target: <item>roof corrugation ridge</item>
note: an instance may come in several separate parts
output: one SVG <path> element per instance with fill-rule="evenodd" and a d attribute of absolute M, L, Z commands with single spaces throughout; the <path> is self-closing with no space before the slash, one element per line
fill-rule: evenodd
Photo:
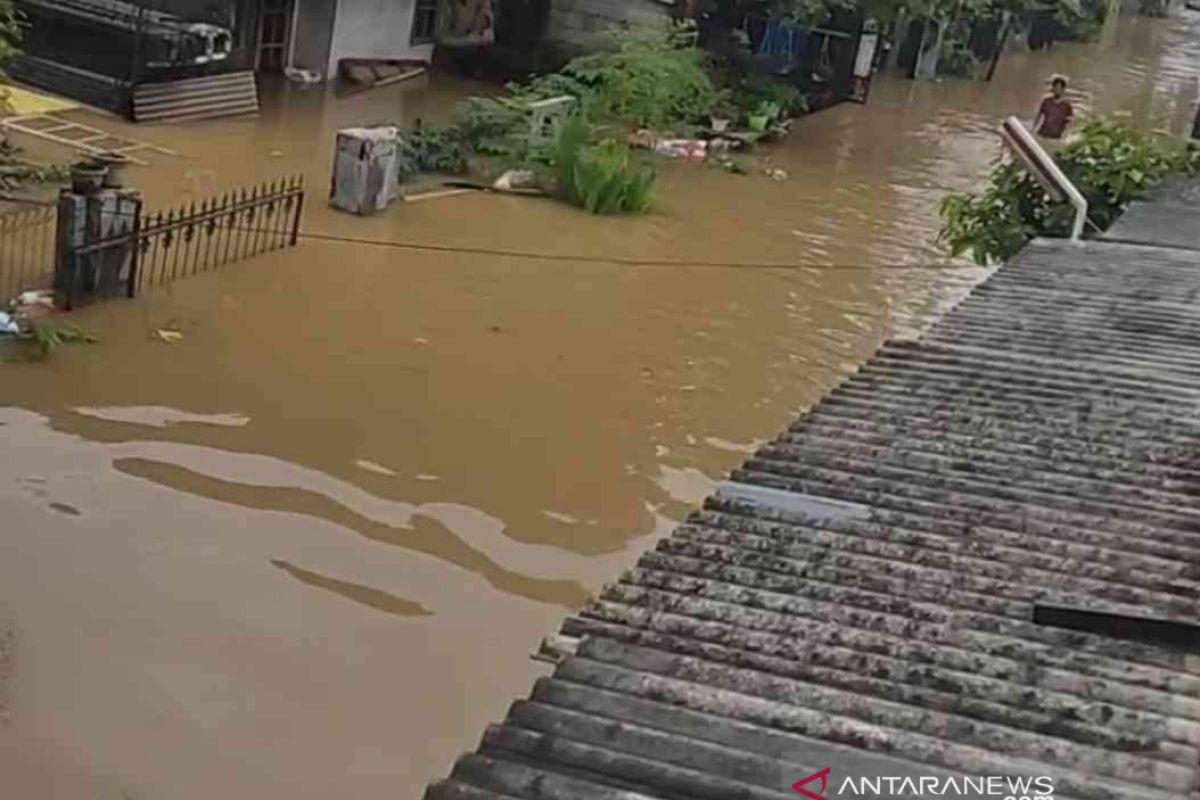
<path fill-rule="evenodd" d="M 828 765 L 840 775 L 1050 775 L 1063 800 L 1196 800 L 1200 759 L 1200 658 L 1178 650 L 1033 623 L 1038 602 L 1200 624 L 1200 462 L 1200 262 L 1189 251 L 1122 244 L 1037 241 L 978 288 L 917 343 L 889 343 L 773 441 L 762 446 L 715 496 L 561 628 L 579 645 L 484 737 L 479 754 L 462 757 L 450 779 L 430 788 L 429 800 L 787 798 L 790 782 Z"/>

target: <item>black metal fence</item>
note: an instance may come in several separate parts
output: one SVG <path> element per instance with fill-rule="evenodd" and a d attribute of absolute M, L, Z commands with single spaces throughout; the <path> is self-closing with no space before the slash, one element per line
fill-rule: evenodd
<path fill-rule="evenodd" d="M 165 284 L 180 277 L 217 268 L 225 264 L 296 244 L 304 194 L 302 177 L 295 176 L 239 191 L 144 218 L 136 231 L 138 246 L 129 294 L 133 296 L 137 290 Z"/>
<path fill-rule="evenodd" d="M 65 252 L 57 287 L 68 308 L 85 299 L 104 299 L 116 296 L 134 297 L 140 290 L 163 285 L 182 277 L 215 269 L 226 264 L 297 244 L 304 195 L 303 178 L 294 176 L 163 212 L 145 214 L 139 201 L 130 214 L 131 220 L 116 232 Z"/>
<path fill-rule="evenodd" d="M 55 249 L 56 211 L 54 207 L 40 205 L 15 210 L 0 214 L 0 306 L 22 291 L 46 289 L 52 287 L 54 270 L 53 266 Z"/>

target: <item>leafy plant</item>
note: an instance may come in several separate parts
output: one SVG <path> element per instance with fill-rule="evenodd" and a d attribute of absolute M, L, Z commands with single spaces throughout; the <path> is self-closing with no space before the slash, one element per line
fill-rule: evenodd
<path fill-rule="evenodd" d="M 454 127 L 437 128 L 425 127 L 416 127 L 402 133 L 397 148 L 397 156 L 399 176 L 402 182 L 416 174 L 426 172 L 449 174 L 461 174 L 467 171 L 469 150 L 461 130 Z"/>
<path fill-rule="evenodd" d="M 710 113 L 712 117 L 730 120 L 736 120 L 740 114 L 740 110 L 736 103 L 732 100 L 732 92 L 727 89 L 718 92 L 713 103 Z"/>
<path fill-rule="evenodd" d="M 1056 162 L 1088 200 L 1090 217 L 1100 228 L 1107 228 L 1120 214 L 1128 202 L 1144 195 L 1145 191 L 1175 170 L 1186 169 L 1186 151 L 1170 142 L 1165 136 L 1142 131 L 1122 122 L 1096 117 L 1084 119 L 1079 129 L 1079 135 L 1056 155 Z"/>
<path fill-rule="evenodd" d="M 1090 221 L 1102 230 L 1111 225 L 1129 203 L 1174 171 L 1200 173 L 1200 149 L 1190 144 L 1181 148 L 1160 135 L 1144 132 L 1112 118 L 1093 117 L 1083 120 L 1076 137 L 1055 154 L 1055 161 L 1088 201 Z M 939 210 L 943 221 L 938 240 L 953 256 L 966 254 L 979 264 L 1003 261 L 1014 255 L 1029 239 L 1038 236 L 1063 236 L 1069 231 L 1073 210 L 1067 205 L 1050 201 L 1041 188 L 1015 162 L 1003 161 L 992 166 L 983 191 L 952 194 L 944 199 Z"/>
<path fill-rule="evenodd" d="M 1020 165 L 1010 161 L 1001 161 L 992 165 L 984 191 L 977 193 L 965 192 L 948 195 L 942 202 L 939 210 L 942 220 L 939 241 L 953 256 L 967 254 L 980 265 L 1008 259 L 1039 232 L 1044 211 L 1044 201 L 1040 187 L 1025 174 Z"/>
<path fill-rule="evenodd" d="M 22 317 L 16 317 L 20 330 L 19 337 L 32 345 L 32 360 L 46 360 L 60 347 L 67 344 L 82 343 L 93 343 L 98 340 L 72 324 L 55 324 L 44 322 L 38 322 Z"/>
<path fill-rule="evenodd" d="M 801 108 L 803 104 L 799 89 L 772 76 L 760 73 L 753 73 L 741 77 L 735 83 L 733 94 L 743 114 L 766 114 L 774 117 L 782 110 L 791 110 Z M 775 113 L 771 114 L 763 110 L 764 105 L 774 106 Z"/>
<path fill-rule="evenodd" d="M 588 111 L 598 120 L 661 129 L 701 120 L 709 115 L 718 97 L 706 67 L 704 52 L 691 44 L 691 40 L 676 35 L 660 36 L 625 35 L 617 39 L 615 49 L 578 57 L 567 64 L 561 71 L 588 88 L 591 102 Z"/>
<path fill-rule="evenodd" d="M 779 104 L 773 101 L 765 100 L 759 103 L 754 110 L 754 115 L 766 117 L 770 120 L 774 120 L 778 118 L 781 110 Z"/>
<path fill-rule="evenodd" d="M 528 109 L 520 100 L 509 97 L 492 98 L 472 97 L 459 103 L 455 108 L 454 122 L 469 147 L 480 154 L 520 160 L 528 146 Z"/>
<path fill-rule="evenodd" d="M 566 123 L 560 135 L 555 159 L 560 193 L 566 201 L 595 214 L 642 213 L 650 208 L 658 175 L 651 164 L 632 162 L 628 145 L 614 139 L 608 139 L 594 145 L 589 144 L 589 128 L 581 115 L 573 115 Z"/>
<path fill-rule="evenodd" d="M 500 160 L 511 166 L 532 167 L 553 165 L 556 160 L 555 148 L 532 138 L 529 106 L 537 101 L 564 96 L 574 98 L 574 111 L 582 117 L 616 128 L 652 127 L 661 129 L 704 121 L 719 97 L 706 70 L 704 53 L 674 33 L 664 36 L 619 36 L 610 50 L 579 57 L 568 63 L 560 72 L 539 76 L 525 83 L 508 85 L 504 94 L 493 97 L 472 97 L 456 105 L 453 124 L 464 150 Z"/>
<path fill-rule="evenodd" d="M 19 52 L 19 45 L 22 38 L 25 18 L 23 14 L 16 9 L 10 0 L 0 0 L 0 66 L 7 64 L 15 54 Z"/>
<path fill-rule="evenodd" d="M 468 148 L 482 155 L 496 157 L 516 166 L 550 162 L 545 151 L 531 140 L 529 105 L 542 100 L 564 96 L 573 98 L 576 109 L 586 114 L 593 105 L 592 91 L 573 77 L 558 72 L 536 77 L 526 84 L 509 83 L 505 94 L 497 97 L 473 97 L 459 103 L 455 108 L 454 127 L 461 133 L 463 141 Z"/>

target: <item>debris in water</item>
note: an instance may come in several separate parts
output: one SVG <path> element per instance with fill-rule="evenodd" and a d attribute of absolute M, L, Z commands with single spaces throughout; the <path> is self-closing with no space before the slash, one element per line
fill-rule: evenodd
<path fill-rule="evenodd" d="M 424 337 L 417 337 L 412 341 L 416 344 L 420 345 L 424 345 L 428 343 L 428 340 Z"/>
<path fill-rule="evenodd" d="M 16 319 L 6 312 L 0 311 L 0 335 L 18 335 L 20 332 L 20 328 Z"/>
<path fill-rule="evenodd" d="M 68 504 L 56 502 L 53 502 L 48 505 L 54 511 L 70 516 L 80 516 L 83 514 L 78 509 Z"/>
<path fill-rule="evenodd" d="M 712 162 L 718 167 L 732 174 L 743 175 L 750 174 L 744 164 L 737 160 L 726 156 L 722 156 Z"/>
<path fill-rule="evenodd" d="M 178 424 L 202 424 L 226 427 L 241 427 L 250 423 L 250 417 L 235 413 L 196 413 L 163 406 L 109 406 L 107 407 L 76 407 L 72 409 L 76 414 L 109 422 L 164 428 Z"/>
<path fill-rule="evenodd" d="M 766 171 L 767 176 L 777 181 L 782 181 L 788 179 L 788 174 L 785 170 L 778 168 L 768 168 Z"/>
<path fill-rule="evenodd" d="M 165 328 L 163 329 L 157 329 L 153 332 L 152 337 L 164 343 L 175 343 L 183 340 L 183 335 L 181 331 L 172 329 Z"/>
<path fill-rule="evenodd" d="M 757 440 L 753 440 L 747 443 L 740 443 L 727 440 L 717 437 L 710 436 L 705 438 L 705 443 L 715 448 L 731 452 L 752 455 L 755 453 L 761 442 Z"/>
<path fill-rule="evenodd" d="M 708 145 L 707 141 L 696 139 L 665 139 L 656 141 L 654 149 L 657 154 L 673 158 L 682 158 L 694 160 L 701 160 L 706 157 Z"/>
<path fill-rule="evenodd" d="M 417 480 L 422 481 L 430 482 L 434 481 L 438 481 L 441 479 L 440 476 L 432 474 L 419 474 L 415 476 Z"/>
<path fill-rule="evenodd" d="M 536 177 L 531 170 L 509 170 L 499 176 L 493 184 L 493 188 L 502 191 L 509 191 L 527 189 L 537 189 Z"/>
<path fill-rule="evenodd" d="M 290 80 L 305 86 L 313 85 L 321 82 L 322 79 L 320 73 L 310 70 L 291 67 L 284 67 L 284 75 Z"/>
<path fill-rule="evenodd" d="M 32 306 L 37 305 L 49 307 L 54 307 L 54 295 L 53 291 L 47 290 L 41 290 L 37 291 L 26 291 L 21 293 L 16 299 L 17 306 Z"/>
<path fill-rule="evenodd" d="M 382 475 L 391 476 L 396 477 L 397 473 L 388 468 L 374 462 L 364 459 L 355 460 L 355 465 L 367 471 Z"/>
<path fill-rule="evenodd" d="M 567 514 L 550 510 L 543 510 L 542 512 L 543 516 L 555 521 L 572 525 L 579 524 L 579 520 Z"/>

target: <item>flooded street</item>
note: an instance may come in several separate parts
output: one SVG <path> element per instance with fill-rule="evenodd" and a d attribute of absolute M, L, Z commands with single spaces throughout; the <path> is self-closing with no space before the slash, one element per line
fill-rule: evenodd
<path fill-rule="evenodd" d="M 1011 112 L 1031 117 L 1051 72 L 1066 72 L 1077 107 L 1131 113 L 1139 122 L 1180 132 L 1190 126 L 1200 64 L 1200 13 L 1167 20 L 1120 20 L 1099 43 L 1004 57 L 993 84 L 878 79 L 867 107 L 846 104 L 795 122 L 788 140 L 761 153 L 789 176 L 781 181 L 671 163 L 653 213 L 634 219 L 595 218 L 553 201 L 474 194 L 403 203 L 372 219 L 344 216 L 325 207 L 334 130 L 342 126 L 439 118 L 468 87 L 446 79 L 341 98 L 291 88 L 267 99 L 260 118 L 135 129 L 136 136 L 180 151 L 131 172 L 153 210 L 292 172 L 304 173 L 309 186 L 300 245 L 76 315 L 101 343 L 62 349 L 48 364 L 4 365 L 0 423 L 0 774 L 11 797 L 164 800 L 417 797 L 544 668 L 526 658 L 543 636 L 699 501 L 722 476 L 888 337 L 910 335 L 982 274 L 948 262 L 931 247 L 941 197 L 974 184 L 998 149 L 995 122 Z M 172 325 L 183 339 L 167 345 L 149 334 Z"/>

